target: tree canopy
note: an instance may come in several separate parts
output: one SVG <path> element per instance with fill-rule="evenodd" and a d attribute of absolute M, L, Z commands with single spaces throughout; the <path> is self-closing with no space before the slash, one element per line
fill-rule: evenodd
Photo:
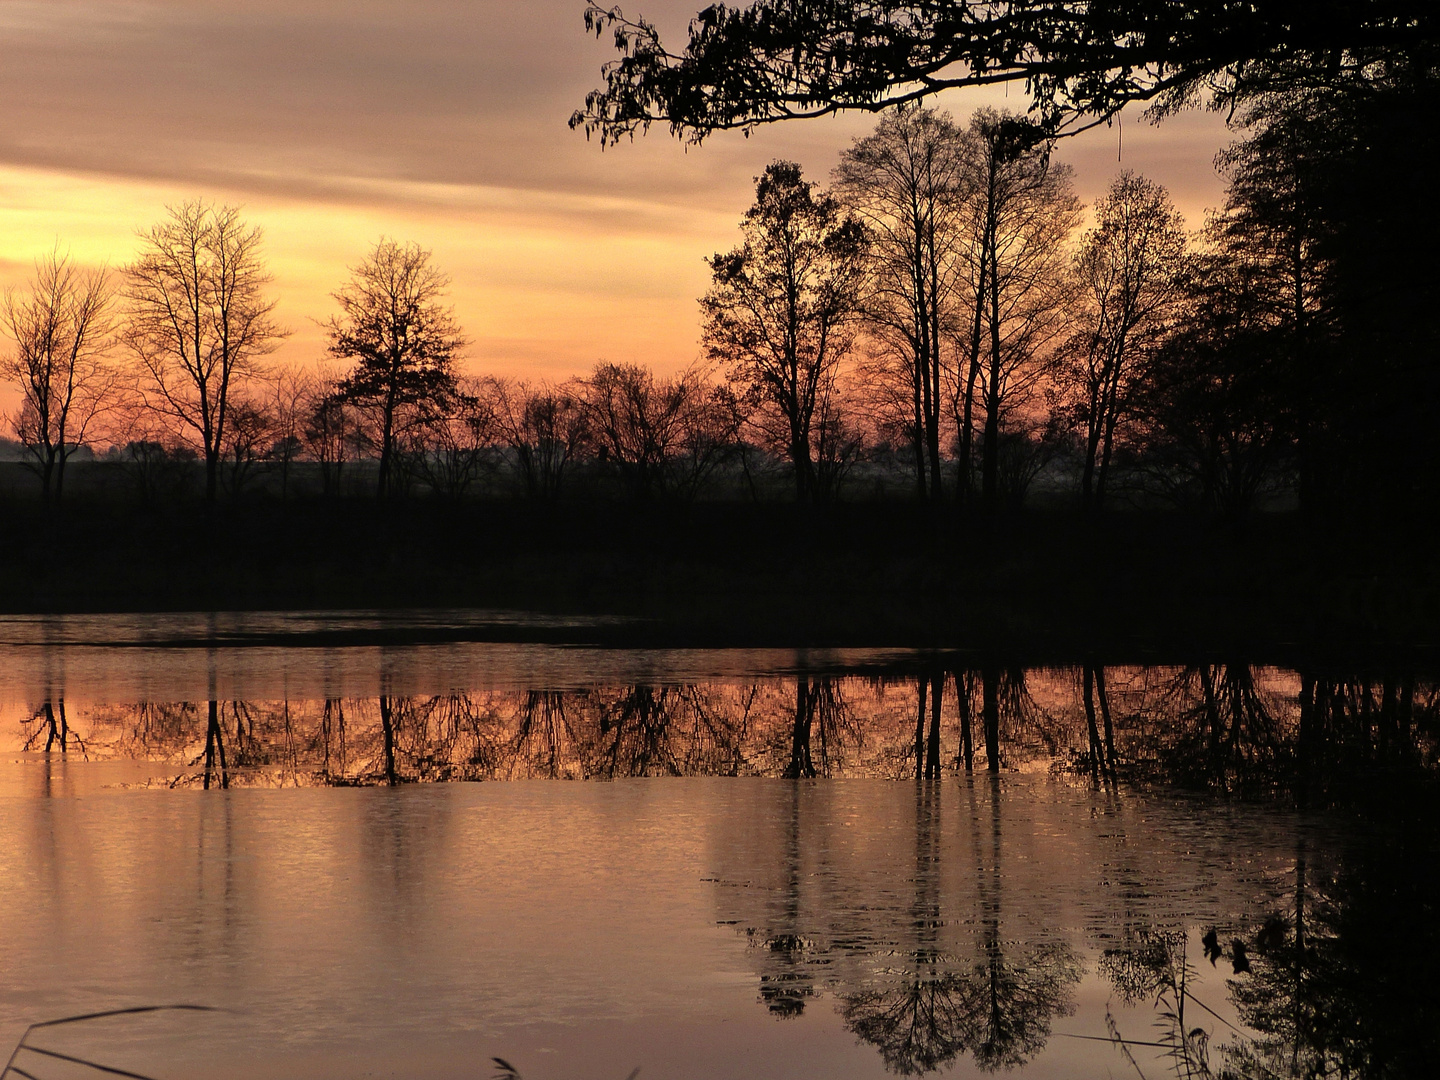
<path fill-rule="evenodd" d="M 878 110 L 949 88 L 1022 82 L 1043 125 L 1053 133 L 1085 116 L 1105 120 L 1132 102 L 1147 102 L 1164 112 L 1206 98 L 1223 105 L 1260 93 L 1337 85 L 1404 68 L 1434 68 L 1440 9 L 1429 0 L 994 0 L 759 0 L 747 7 L 712 4 L 692 19 L 683 51 L 671 51 L 652 22 L 591 3 L 585 11 L 586 27 L 598 37 L 610 30 L 620 56 L 603 67 L 604 87 L 591 92 L 569 122 L 609 144 L 659 121 L 693 142 L 716 131 L 849 109 Z"/>

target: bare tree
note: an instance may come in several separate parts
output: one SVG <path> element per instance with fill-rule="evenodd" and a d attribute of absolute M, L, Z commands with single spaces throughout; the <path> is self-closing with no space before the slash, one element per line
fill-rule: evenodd
<path fill-rule="evenodd" d="M 758 419 L 772 421 L 761 430 L 789 456 L 794 468 L 797 498 L 803 503 L 817 496 L 813 423 L 821 394 L 852 347 L 857 319 L 866 230 L 831 195 L 815 191 L 794 162 L 776 161 L 757 180 L 756 201 L 742 221 L 743 245 L 709 259 L 714 285 L 701 301 L 705 319 L 703 339 L 708 357 L 729 366 L 732 378 L 759 404 Z"/>
<path fill-rule="evenodd" d="M 305 430 L 317 389 L 317 379 L 313 372 L 297 365 L 285 365 L 273 371 L 267 381 L 266 410 L 271 419 L 272 439 L 267 452 L 268 459 L 280 470 L 281 500 L 288 499 L 293 465 L 306 448 Z"/>
<path fill-rule="evenodd" d="M 982 500 L 988 512 L 998 509 L 1001 432 L 1007 414 L 1022 405 L 1046 373 L 1043 363 L 1061 329 L 1066 283 L 1064 241 L 1079 222 L 1079 205 L 1070 184 L 1070 169 L 1050 163 L 1048 145 L 1030 122 L 1001 112 L 979 109 L 970 123 L 981 155 L 979 185 L 973 211 L 982 270 L 979 294 L 985 298 L 974 319 L 962 410 L 967 420 L 976 391 L 986 419 L 982 447 Z"/>
<path fill-rule="evenodd" d="M 331 356 L 356 362 L 355 366 L 341 384 L 340 392 L 347 401 L 376 413 L 380 450 L 378 492 L 383 497 L 393 484 L 398 423 L 403 410 L 413 405 L 435 405 L 457 390 L 452 362 L 465 343 L 451 308 L 440 304 L 450 280 L 430 263 L 431 253 L 414 243 L 402 244 L 382 238 L 367 257 L 352 269 L 350 281 L 334 296 L 342 311 L 328 323 Z"/>
<path fill-rule="evenodd" d="M 488 385 L 480 380 L 464 379 L 457 381 L 457 390 L 444 401 L 435 403 L 426 408 L 421 422 L 413 429 L 419 442 L 412 454 L 416 470 L 433 492 L 449 499 L 461 499 L 492 465 L 495 452 L 496 402 L 493 394 L 487 393 Z"/>
<path fill-rule="evenodd" d="M 264 397 L 235 396 L 231 401 L 223 451 L 222 484 L 231 497 L 241 495 L 260 475 L 275 439 L 276 429 L 273 416 Z"/>
<path fill-rule="evenodd" d="M 244 225 L 238 209 L 195 200 L 171 206 L 166 220 L 142 233 L 140 257 L 125 270 L 126 322 L 122 336 L 140 364 L 142 400 L 146 407 L 171 419 L 180 435 L 196 445 L 205 463 L 207 505 L 215 501 L 221 457 L 225 451 L 231 394 L 239 383 L 254 372 L 257 358 L 274 350 L 286 334 L 272 318 L 275 303 L 263 294 L 271 279 L 261 257 L 262 229 Z"/>
<path fill-rule="evenodd" d="M 326 497 L 340 495 L 345 466 L 351 458 L 358 435 L 354 410 L 339 393 L 339 381 L 322 373 L 318 376 L 307 406 L 301 435 L 306 452 L 320 467 L 322 491 Z"/>
<path fill-rule="evenodd" d="M 965 280 L 962 262 L 956 259 L 957 236 L 963 225 L 962 211 L 975 185 L 974 154 L 967 153 L 967 137 L 944 112 L 907 105 L 885 116 L 871 135 L 857 140 L 843 155 L 833 175 L 834 192 L 865 222 L 870 239 L 867 251 L 864 308 L 867 320 L 908 392 L 918 494 L 938 503 L 943 496 L 941 441 L 943 349 L 955 339 L 952 329 Z"/>
<path fill-rule="evenodd" d="M 614 465 L 637 498 L 675 494 L 690 497 L 733 449 L 741 416 L 731 393 L 712 385 L 693 367 L 669 379 L 657 378 L 652 371 L 637 365 L 598 364 L 584 384 L 583 404 L 590 440 L 600 458 Z"/>
<path fill-rule="evenodd" d="M 0 372 L 20 387 L 22 404 L 11 422 L 41 481 L 44 502 L 62 498 L 66 461 L 83 444 L 95 421 L 112 403 L 116 379 L 106 354 L 112 343 L 111 287 L 104 269 L 82 270 L 57 250 L 37 261 L 32 281 L 27 291 L 6 290 L 0 320 L 15 349 L 0 358 Z"/>
<path fill-rule="evenodd" d="M 1105 197 L 1096 204 L 1096 226 L 1085 234 L 1074 260 L 1076 292 L 1073 318 L 1079 324 L 1066 349 L 1064 374 L 1073 414 L 1085 430 L 1085 455 L 1082 479 L 1082 504 L 1086 509 L 1102 507 L 1117 431 L 1131 411 L 1131 400 L 1148 358 L 1160 346 L 1182 296 L 1187 242 L 1183 221 L 1163 187 L 1127 171 L 1117 176 Z"/>
<path fill-rule="evenodd" d="M 587 441 L 587 425 L 579 394 L 573 386 L 514 384 L 497 378 L 488 382 L 488 391 L 494 400 L 497 429 L 510 454 L 510 460 L 525 493 L 532 498 L 551 500 L 558 498 L 565 474 Z"/>
<path fill-rule="evenodd" d="M 654 373 L 638 365 L 600 363 L 583 383 L 584 393 L 580 403 L 587 416 L 589 433 L 600 459 L 614 465 L 633 494 L 640 498 L 663 493 L 665 485 L 665 464 L 680 431 L 679 418 L 689 392 L 683 377 L 672 384 L 656 379 Z"/>

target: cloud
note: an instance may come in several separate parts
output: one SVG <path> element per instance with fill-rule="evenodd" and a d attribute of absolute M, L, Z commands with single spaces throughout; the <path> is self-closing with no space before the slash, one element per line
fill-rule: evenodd
<path fill-rule="evenodd" d="M 245 204 L 247 215 L 265 226 L 285 311 L 299 330 L 284 355 L 306 360 L 320 349 L 313 321 L 330 313 L 328 293 L 381 233 L 428 244 L 455 281 L 454 302 L 474 341 L 474 362 L 505 370 L 559 372 L 605 358 L 679 366 L 694 359 L 699 334 L 695 298 L 706 284 L 702 256 L 734 244 L 736 222 L 753 195 L 752 178 L 774 157 L 792 158 L 822 180 L 851 139 L 870 130 L 875 118 L 859 114 L 762 128 L 750 138 L 728 132 L 689 149 L 662 130 L 603 152 L 565 125 L 614 49 L 584 32 L 580 0 L 0 0 L 0 93 L 8 105 L 0 137 L 0 217 L 8 224 L 0 259 L 21 266 L 59 240 L 84 259 L 122 263 L 134 250 L 134 229 L 158 218 L 165 202 L 199 194 Z M 1214 117 L 1180 117 L 1158 130 L 1127 121 L 1123 162 L 1114 162 L 1116 132 L 1102 129 L 1062 146 L 1058 156 L 1075 164 L 1082 197 L 1094 199 L 1119 167 L 1134 168 L 1170 185 L 1193 223 L 1220 192 L 1208 162 L 1225 135 Z M 699 0 L 665 0 L 642 7 L 672 37 L 681 33 Z M 998 92 L 947 96 L 940 103 L 962 117 L 980 103 L 1008 103 Z"/>

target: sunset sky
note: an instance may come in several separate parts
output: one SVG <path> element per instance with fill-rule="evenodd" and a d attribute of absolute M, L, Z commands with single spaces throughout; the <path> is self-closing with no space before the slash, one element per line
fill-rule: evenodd
<path fill-rule="evenodd" d="M 663 130 L 604 152 L 565 125 L 614 50 L 584 33 L 581 0 L 0 0 L 0 81 L 7 110 L 0 126 L 0 282 L 14 284 L 57 242 L 83 261 L 123 264 L 136 250 L 135 231 L 161 217 L 165 204 L 196 195 L 243 206 L 248 219 L 264 227 L 281 318 L 293 333 L 279 359 L 312 362 L 324 349 L 316 322 L 332 313 L 331 291 L 378 236 L 419 241 L 454 279 L 452 299 L 471 342 L 465 365 L 473 371 L 562 379 L 603 359 L 679 369 L 698 357 L 698 298 L 707 284 L 703 256 L 734 245 L 737 221 L 753 195 L 752 178 L 776 156 L 797 159 L 813 179 L 824 180 L 842 148 L 876 122 L 865 114 L 782 125 L 686 147 Z M 1154 128 L 1136 119 L 1123 126 L 1123 160 L 1117 163 L 1118 131 L 1103 128 L 1064 144 L 1058 156 L 1075 167 L 1080 195 L 1092 201 L 1121 167 L 1139 171 L 1167 185 L 1194 227 L 1221 196 L 1211 157 L 1229 137 L 1220 118 L 1196 112 Z M 659 22 L 677 43 L 698 0 L 655 0 L 625 8 Z M 962 119 L 979 104 L 1006 104 L 999 92 L 942 97 L 938 103 Z M 1007 102 L 1024 107 L 1017 88 Z"/>

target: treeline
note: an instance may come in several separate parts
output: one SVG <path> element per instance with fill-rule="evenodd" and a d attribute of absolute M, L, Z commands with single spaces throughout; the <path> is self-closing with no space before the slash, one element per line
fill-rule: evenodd
<path fill-rule="evenodd" d="M 1025 117 L 981 109 L 963 126 L 935 109 L 899 107 L 844 152 L 826 191 L 783 160 L 763 171 L 735 249 L 708 258 L 714 281 L 702 300 L 704 361 L 670 377 L 633 365 L 599 363 L 590 374 L 557 384 L 460 374 L 465 336 L 445 298 L 448 280 L 418 245 L 379 241 L 335 293 L 339 311 L 326 324 L 330 367 L 266 364 L 286 333 L 276 322 L 259 232 L 230 207 L 185 202 L 143 235 L 140 256 L 117 272 L 83 269 L 58 252 L 40 260 L 29 289 L 7 293 L 0 317 L 10 342 L 3 369 L 22 394 L 12 427 L 45 501 L 60 500 L 75 456 L 118 462 L 145 500 L 203 491 L 206 501 L 246 494 L 427 494 L 451 499 L 506 492 L 552 501 L 576 489 L 644 500 L 778 496 L 820 503 L 857 490 L 906 491 L 919 502 L 992 515 L 1021 502 L 1039 477 L 1092 512 L 1136 496 L 1241 517 L 1273 493 L 1314 514 L 1362 506 L 1396 512 L 1433 502 L 1440 456 L 1431 416 L 1440 395 L 1429 303 L 1437 292 L 1428 254 L 1436 212 L 1394 158 L 1418 95 L 1392 86 L 1361 102 L 1335 92 L 1266 96 L 1237 119 L 1245 135 L 1219 157 L 1228 196 L 1199 233 L 1190 234 L 1163 187 L 1123 172 L 1086 218 L 1067 168 L 1052 161 L 1054 141 Z"/>
<path fill-rule="evenodd" d="M 1384 797 L 1386 785 L 1432 780 L 1440 763 L 1440 685 L 1407 669 L 1376 678 L 1350 670 L 1308 669 L 1293 673 L 1241 663 L 1142 668 L 1093 664 L 1047 670 L 993 662 L 970 668 L 938 655 L 929 669 L 906 675 L 810 676 L 729 682 L 599 684 L 579 691 L 527 690 L 315 700 L 225 700 L 68 706 L 61 694 L 32 706 L 21 720 L 20 749 L 163 762 L 182 771 L 175 783 L 357 784 L 529 778 L 602 779 L 643 776 L 868 777 L 930 779 L 979 771 L 1050 769 L 1108 786 L 1123 781 L 1332 806 Z"/>

